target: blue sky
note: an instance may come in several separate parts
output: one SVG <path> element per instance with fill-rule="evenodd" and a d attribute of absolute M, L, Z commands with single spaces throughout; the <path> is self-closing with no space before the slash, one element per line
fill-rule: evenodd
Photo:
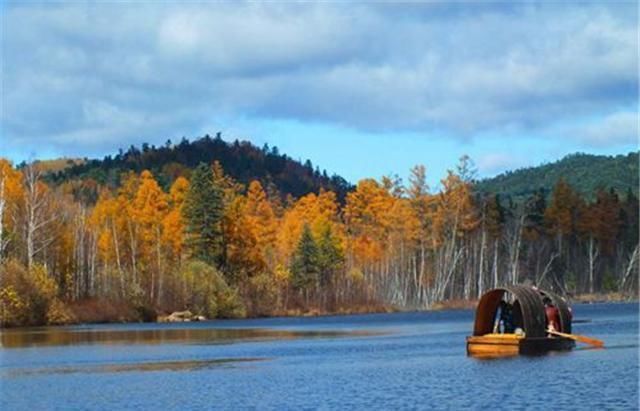
<path fill-rule="evenodd" d="M 295 158 L 306 159 L 349 180 L 394 173 L 404 176 L 413 164 L 426 164 L 432 186 L 465 153 L 473 158 L 482 177 L 510 169 L 552 161 L 575 151 L 603 154 L 625 153 L 638 148 L 638 2 L 414 2 L 402 3 L 344 2 L 303 3 L 291 2 L 166 2 L 112 2 L 91 3 L 75 2 L 5 2 L 2 6 L 2 95 L 0 155 L 16 160 L 65 156 L 100 156 L 143 142 L 158 144 L 222 131 L 224 139 L 247 139 L 261 146 L 266 142 Z"/>

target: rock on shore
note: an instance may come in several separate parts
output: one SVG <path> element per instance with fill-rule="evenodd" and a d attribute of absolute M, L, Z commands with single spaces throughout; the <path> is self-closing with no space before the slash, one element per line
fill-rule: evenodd
<path fill-rule="evenodd" d="M 204 321 L 207 319 L 201 315 L 196 315 L 188 310 L 183 311 L 178 311 L 174 312 L 167 316 L 158 316 L 158 322 L 181 322 L 200 321 Z"/>

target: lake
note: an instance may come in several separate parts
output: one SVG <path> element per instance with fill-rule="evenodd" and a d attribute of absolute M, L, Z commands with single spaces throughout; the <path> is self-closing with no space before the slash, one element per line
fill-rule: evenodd
<path fill-rule="evenodd" d="M 127 409 L 173 410 L 206 409 L 509 409 L 638 409 L 638 304 L 574 305 L 574 333 L 600 338 L 605 341 L 606 349 L 587 349 L 579 345 L 574 351 L 537 357 L 517 357 L 489 360 L 472 359 L 465 355 L 465 338 L 472 330 L 473 312 L 468 310 L 304 318 L 285 318 L 217 321 L 197 323 L 98 325 L 25 329 L 3 331 L 0 336 L 0 408 L 4 410 L 72 410 Z"/>

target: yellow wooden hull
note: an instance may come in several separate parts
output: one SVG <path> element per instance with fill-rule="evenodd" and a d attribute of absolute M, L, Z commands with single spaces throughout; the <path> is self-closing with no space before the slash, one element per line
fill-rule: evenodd
<path fill-rule="evenodd" d="M 471 336 L 467 338 L 467 352 L 470 356 L 479 357 L 497 357 L 518 355 L 520 348 L 520 341 L 525 337 L 515 334 L 488 334 L 481 336 Z"/>
<path fill-rule="evenodd" d="M 521 354 L 535 355 L 545 353 L 549 351 L 561 351 L 568 350 L 574 347 L 575 343 L 571 340 L 563 338 L 552 338 L 548 337 L 538 338 L 526 338 L 525 336 L 514 334 L 487 334 L 480 336 L 473 336 L 467 337 L 467 352 L 469 356 L 481 358 L 504 357 L 513 356 Z"/>

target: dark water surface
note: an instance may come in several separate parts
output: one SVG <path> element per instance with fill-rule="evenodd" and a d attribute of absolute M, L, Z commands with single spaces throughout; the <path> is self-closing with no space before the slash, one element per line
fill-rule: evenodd
<path fill-rule="evenodd" d="M 289 318 L 208 322 L 202 323 L 103 325 L 12 330 L 0 333 L 0 410 L 60 410 L 145 409 L 155 410 L 234 409 L 548 409 L 638 410 L 638 304 L 574 305 L 574 332 L 603 339 L 608 348 L 601 350 L 579 348 L 571 352 L 537 357 L 517 357 L 494 360 L 469 359 L 465 353 L 465 338 L 472 328 L 472 311 L 451 311 L 309 318 Z"/>

